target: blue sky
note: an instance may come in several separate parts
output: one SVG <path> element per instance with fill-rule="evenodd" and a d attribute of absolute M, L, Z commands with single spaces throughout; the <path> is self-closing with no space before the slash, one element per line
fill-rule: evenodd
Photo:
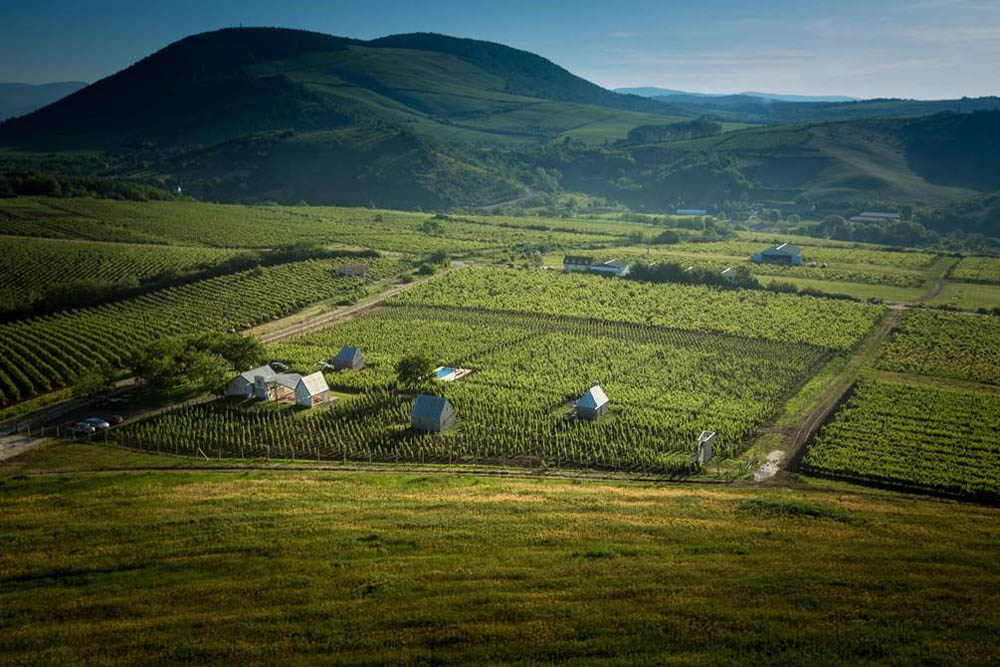
<path fill-rule="evenodd" d="M 401 32 L 428 31 L 495 41 L 537 53 L 605 87 L 648 85 L 707 92 L 763 91 L 784 93 L 935 98 L 1000 94 L 1000 0 L 727 0 L 679 1 L 505 0 L 480 3 L 445 0 L 263 1 L 249 0 L 156 1 L 0 0 L 0 80 L 36 83 L 61 80 L 95 81 L 188 34 L 239 24 L 294 27 L 365 39 Z"/>

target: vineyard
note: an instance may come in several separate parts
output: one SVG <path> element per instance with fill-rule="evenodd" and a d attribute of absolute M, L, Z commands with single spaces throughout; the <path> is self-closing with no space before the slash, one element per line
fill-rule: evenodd
<path fill-rule="evenodd" d="M 744 337 L 806 344 L 825 348 L 850 349 L 866 334 L 885 311 L 884 307 L 859 303 L 746 290 L 728 291 L 699 286 L 672 284 L 653 285 L 592 275 L 556 273 L 552 271 L 472 268 L 449 274 L 395 298 L 395 302 L 424 305 L 454 306 L 560 315 L 653 325 L 693 331 L 726 333 Z"/>
<path fill-rule="evenodd" d="M 950 272 L 950 278 L 963 281 L 989 283 L 1000 283 L 1000 258 L 992 257 L 963 257 Z"/>
<path fill-rule="evenodd" d="M 455 308 L 398 305 L 385 307 L 361 319 L 273 348 L 273 355 L 304 371 L 335 354 L 343 344 L 359 345 L 366 353 L 366 369 L 326 375 L 332 388 L 347 393 L 331 409 L 306 413 L 222 401 L 178 410 L 132 425 L 120 432 L 123 445 L 192 455 L 198 446 L 222 456 L 283 457 L 359 460 L 442 462 L 476 461 L 683 473 L 691 470 L 696 437 L 703 429 L 717 431 L 716 455 L 729 456 L 739 451 L 746 436 L 775 412 L 787 395 L 803 383 L 827 355 L 816 347 L 589 319 Z M 471 368 L 474 372 L 465 380 L 436 388 L 452 402 L 460 419 L 458 428 L 438 435 L 418 434 L 407 427 L 412 395 L 396 391 L 393 367 L 402 355 L 421 350 L 443 365 Z M 566 418 L 569 407 L 597 379 L 613 401 L 610 414 L 593 423 Z"/>
<path fill-rule="evenodd" d="M 581 221 L 574 230 L 570 225 L 524 221 L 514 222 L 497 218 L 469 219 L 434 218 L 427 214 L 353 208 L 221 205 L 192 202 L 125 202 L 89 199 L 64 200 L 28 200 L 15 206 L 0 205 L 0 233 L 107 241 L 192 245 L 226 248 L 272 248 L 296 243 L 335 244 L 409 253 L 427 253 L 439 250 L 455 252 L 510 248 L 519 244 L 543 244 L 554 247 L 588 247 L 620 243 L 637 225 Z M 437 232 L 424 232 L 424 224 L 433 219 Z"/>
<path fill-rule="evenodd" d="M 733 258 L 731 262 L 718 259 L 692 259 L 690 255 L 677 254 L 671 255 L 668 250 L 648 254 L 636 251 L 617 252 L 605 250 L 594 253 L 595 257 L 602 259 L 622 259 L 633 263 L 638 262 L 655 263 L 661 261 L 671 262 L 713 269 L 720 272 L 727 268 L 735 266 L 745 266 L 755 276 L 772 276 L 844 282 L 901 287 L 916 287 L 925 284 L 925 278 L 919 273 L 908 271 L 887 271 L 880 267 L 843 265 L 839 268 L 823 268 L 819 266 L 788 266 L 773 264 L 754 264 L 747 257 Z"/>
<path fill-rule="evenodd" d="M 0 311 L 7 310 L 33 302 L 55 285 L 67 284 L 79 281 L 93 281 L 109 284 L 137 283 L 139 279 L 155 277 L 170 272 L 181 272 L 217 263 L 234 255 L 236 251 L 205 248 L 173 247 L 111 243 L 84 243 L 60 240 L 45 240 L 22 238 L 3 239 L 4 260 L 0 267 Z"/>
<path fill-rule="evenodd" d="M 922 310 L 910 310 L 877 362 L 877 367 L 884 370 L 974 381 L 1000 385 L 1000 318 L 978 315 Z"/>
<path fill-rule="evenodd" d="M 804 262 L 828 263 L 831 267 L 843 268 L 849 265 L 864 265 L 912 270 L 922 269 L 931 265 L 935 259 L 935 254 L 923 252 L 887 250 L 869 247 L 862 248 L 805 245 L 802 248 L 802 258 Z M 753 254 L 768 247 L 768 242 L 752 242 L 744 240 L 729 240 L 707 243 L 683 243 L 670 246 L 669 252 L 702 253 L 747 258 Z"/>
<path fill-rule="evenodd" d="M 997 437 L 997 417 L 1000 413 L 1000 396 L 992 393 L 914 386 L 893 382 L 868 379 L 860 382 L 849 399 L 822 428 L 808 450 L 803 461 L 804 470 L 889 482 L 899 482 L 965 494 L 997 496 L 1000 492 L 1000 441 Z"/>
<path fill-rule="evenodd" d="M 150 293 L 130 300 L 0 325 L 0 404 L 5 404 L 66 385 L 79 375 L 103 362 L 116 366 L 135 348 L 157 338 L 201 331 L 249 327 L 269 319 L 294 312 L 313 302 L 341 295 L 348 296 L 360 287 L 360 279 L 339 277 L 336 270 L 341 262 L 328 260 L 299 262 L 237 273 Z M 371 277 L 390 276 L 400 270 L 398 260 L 378 259 L 367 261 Z"/>

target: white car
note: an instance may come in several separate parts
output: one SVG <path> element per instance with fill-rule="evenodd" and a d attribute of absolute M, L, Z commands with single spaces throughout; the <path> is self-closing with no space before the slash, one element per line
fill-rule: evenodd
<path fill-rule="evenodd" d="M 106 421 L 100 418 L 95 417 L 91 417 L 84 420 L 82 423 L 86 424 L 92 427 L 97 430 L 110 428 L 110 424 Z"/>

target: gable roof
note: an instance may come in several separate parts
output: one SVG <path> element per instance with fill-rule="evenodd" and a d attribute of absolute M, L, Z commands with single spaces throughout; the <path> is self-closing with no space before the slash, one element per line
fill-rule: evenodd
<path fill-rule="evenodd" d="M 763 252 L 770 254 L 797 255 L 801 253 L 801 247 L 786 243 L 782 243 L 782 244 L 774 246 Z"/>
<path fill-rule="evenodd" d="M 360 349 L 355 346 L 344 346 L 338 353 L 334 361 L 339 361 L 350 362 L 360 356 Z"/>
<path fill-rule="evenodd" d="M 597 409 L 604 405 L 609 403 L 609 400 L 600 386 L 595 384 L 577 401 L 576 406 L 584 408 Z"/>
<path fill-rule="evenodd" d="M 417 398 L 411 411 L 411 418 L 422 418 L 426 419 L 439 420 L 446 409 L 450 405 L 446 398 L 432 395 L 420 394 Z"/>
<path fill-rule="evenodd" d="M 322 372 L 318 371 L 300 378 L 299 382 L 304 385 L 310 396 L 314 396 L 330 390 Z"/>
<path fill-rule="evenodd" d="M 611 259 L 613 260 L 608 260 L 601 263 L 600 266 L 604 266 L 619 269 L 625 269 L 630 266 L 627 262 L 617 259 Z"/>
<path fill-rule="evenodd" d="M 275 371 L 268 365 L 264 365 L 257 368 L 246 371 L 239 375 L 244 378 L 250 383 L 254 383 L 257 376 L 263 376 L 266 381 L 272 381 L 276 375 Z"/>
<path fill-rule="evenodd" d="M 274 375 L 273 382 L 290 389 L 294 389 L 303 377 L 297 373 L 279 373 Z"/>

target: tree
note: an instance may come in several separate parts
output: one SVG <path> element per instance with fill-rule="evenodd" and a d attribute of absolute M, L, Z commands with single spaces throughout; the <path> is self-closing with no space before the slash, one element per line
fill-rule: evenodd
<path fill-rule="evenodd" d="M 222 392 L 234 368 L 246 368 L 260 365 L 265 357 L 263 348 L 258 340 L 233 334 L 204 333 L 194 335 L 163 339 L 156 341 L 132 357 L 128 364 L 134 374 L 147 384 L 161 390 L 172 391 Z"/>
<path fill-rule="evenodd" d="M 663 231 L 652 239 L 652 243 L 660 245 L 663 244 L 675 244 L 681 242 L 681 235 L 675 230 L 669 229 Z"/>
<path fill-rule="evenodd" d="M 100 365 L 88 371 L 79 377 L 73 385 L 72 394 L 74 398 L 93 398 L 98 397 L 110 392 L 113 386 L 115 377 L 114 369 L 109 364 L 100 364 Z"/>
<path fill-rule="evenodd" d="M 440 235 L 444 233 L 443 225 L 439 222 L 435 220 L 426 220 L 421 227 L 422 232 L 429 235 Z"/>
<path fill-rule="evenodd" d="M 399 385 L 409 389 L 417 389 L 428 384 L 435 367 L 434 359 L 423 353 L 415 353 L 402 358 L 397 363 L 395 368 Z"/>
<path fill-rule="evenodd" d="M 792 214 L 788 216 L 787 215 L 786 221 L 793 224 L 798 224 L 801 220 L 800 216 L 796 214 Z"/>

